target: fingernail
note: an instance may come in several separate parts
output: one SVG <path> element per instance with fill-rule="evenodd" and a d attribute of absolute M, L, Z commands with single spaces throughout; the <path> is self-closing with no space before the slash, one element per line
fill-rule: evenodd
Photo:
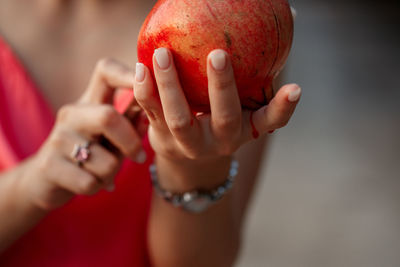
<path fill-rule="evenodd" d="M 220 71 L 224 70 L 226 66 L 226 55 L 224 51 L 222 50 L 215 50 L 210 53 L 210 58 L 211 64 L 215 70 Z"/>
<path fill-rule="evenodd" d="M 138 163 L 144 163 L 146 161 L 147 155 L 145 151 L 143 150 L 141 150 L 137 155 L 135 161 Z"/>
<path fill-rule="evenodd" d="M 292 7 L 290 7 L 293 19 L 294 20 L 295 20 L 297 16 L 297 12 L 295 8 L 291 6 Z"/>
<path fill-rule="evenodd" d="M 272 130 L 268 131 L 269 134 L 271 134 L 275 132 L 275 130 Z"/>
<path fill-rule="evenodd" d="M 145 76 L 144 65 L 141 63 L 136 63 L 136 81 L 138 82 L 142 82 L 144 80 Z"/>
<path fill-rule="evenodd" d="M 109 192 L 113 192 L 115 189 L 115 184 L 113 183 L 110 184 L 105 187 L 105 190 Z"/>
<path fill-rule="evenodd" d="M 158 66 L 162 69 L 166 69 L 169 67 L 170 63 L 169 55 L 168 54 L 167 49 L 163 48 L 157 48 L 154 53 Z"/>
<path fill-rule="evenodd" d="M 298 88 L 290 92 L 288 96 L 288 100 L 291 102 L 295 102 L 299 100 L 301 93 L 301 89 L 299 86 Z"/>

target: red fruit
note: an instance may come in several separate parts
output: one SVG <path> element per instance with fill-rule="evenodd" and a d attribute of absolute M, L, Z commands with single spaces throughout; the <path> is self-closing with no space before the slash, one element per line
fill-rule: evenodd
<path fill-rule="evenodd" d="M 139 34 L 138 45 L 138 59 L 152 70 L 152 58 L 155 48 L 165 47 L 171 50 L 179 75 L 180 81 L 191 108 L 195 111 L 209 112 L 209 105 L 206 66 L 206 59 L 209 52 L 218 47 L 228 52 L 231 58 L 242 107 L 249 109 L 256 109 L 266 104 L 273 97 L 272 86 L 272 80 L 283 67 L 290 50 L 293 34 L 293 21 L 290 8 L 286 0 L 159 0 L 146 19 Z"/>

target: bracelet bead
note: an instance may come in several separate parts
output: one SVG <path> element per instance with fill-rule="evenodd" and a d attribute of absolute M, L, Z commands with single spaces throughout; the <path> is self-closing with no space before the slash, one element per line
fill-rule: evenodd
<path fill-rule="evenodd" d="M 236 177 L 238 173 L 239 164 L 237 160 L 233 159 L 231 162 L 228 176 L 224 182 L 212 190 L 207 190 L 199 189 L 188 192 L 179 193 L 168 191 L 161 187 L 158 180 L 157 169 L 156 165 L 153 163 L 149 168 L 151 179 L 151 181 L 155 190 L 158 195 L 171 204 L 176 207 L 181 207 L 185 210 L 191 212 L 198 213 L 204 211 L 212 204 L 213 204 L 222 198 L 233 186 Z"/>

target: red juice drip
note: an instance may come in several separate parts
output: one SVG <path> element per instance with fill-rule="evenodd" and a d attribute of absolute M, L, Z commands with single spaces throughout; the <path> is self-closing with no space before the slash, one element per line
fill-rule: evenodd
<path fill-rule="evenodd" d="M 254 124 L 253 120 L 253 116 L 254 112 L 252 111 L 250 115 L 250 122 L 252 129 L 252 134 L 254 139 L 257 139 L 259 137 L 259 133 Z"/>
<path fill-rule="evenodd" d="M 150 125 L 150 122 L 147 116 L 144 114 L 143 119 L 144 126 L 145 125 L 147 126 Z"/>

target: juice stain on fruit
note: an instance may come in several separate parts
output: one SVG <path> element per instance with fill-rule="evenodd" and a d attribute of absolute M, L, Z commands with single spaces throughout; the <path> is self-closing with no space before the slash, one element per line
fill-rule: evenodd
<path fill-rule="evenodd" d="M 228 48 L 231 48 L 232 44 L 232 42 L 230 34 L 226 31 L 224 31 L 224 36 L 226 44 Z"/>
<path fill-rule="evenodd" d="M 254 139 L 257 139 L 259 137 L 259 133 L 255 126 L 253 121 L 253 117 L 254 111 L 252 111 L 250 115 L 250 122 L 252 129 L 252 134 Z"/>

